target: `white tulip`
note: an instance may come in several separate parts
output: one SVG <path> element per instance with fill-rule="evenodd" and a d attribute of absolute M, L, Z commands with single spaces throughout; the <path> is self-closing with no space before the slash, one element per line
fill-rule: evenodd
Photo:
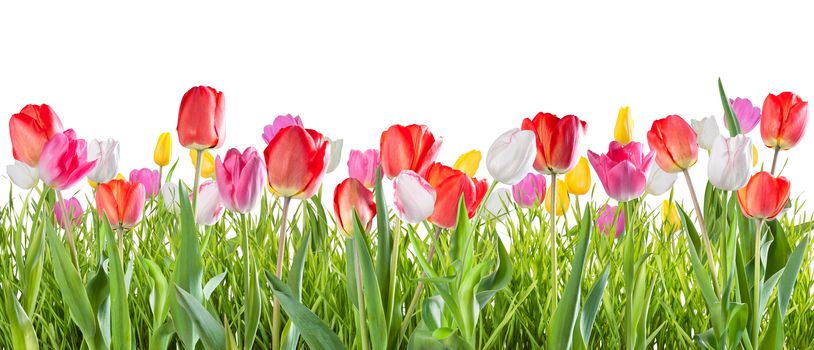
<path fill-rule="evenodd" d="M 710 183 L 717 188 L 724 190 L 731 191 L 738 190 L 746 185 L 750 177 L 750 171 L 752 164 L 752 143 L 750 139 L 743 135 L 738 135 L 733 138 L 729 137 L 719 136 L 714 143 L 712 148 L 708 165 L 708 175 Z"/>
<path fill-rule="evenodd" d="M 39 172 L 37 167 L 30 167 L 26 164 L 16 160 L 15 163 L 6 166 L 7 174 L 12 182 L 19 187 L 26 189 L 30 189 L 36 186 L 39 181 Z"/>
<path fill-rule="evenodd" d="M 672 188 L 677 179 L 677 173 L 668 173 L 664 171 L 654 162 L 650 169 L 645 188 L 646 192 L 649 194 L 657 196 L 663 194 Z"/>
<path fill-rule="evenodd" d="M 416 173 L 409 170 L 404 170 L 393 180 L 394 191 L 394 204 L 400 218 L 406 222 L 411 223 L 417 223 L 425 220 L 433 214 L 436 197 L 436 192 L 428 182 Z"/>
<path fill-rule="evenodd" d="M 217 222 L 223 214 L 224 208 L 217 185 L 214 181 L 208 181 L 201 185 L 198 193 L 197 204 L 197 208 L 195 208 L 195 220 L 198 225 L 211 225 Z"/>
<path fill-rule="evenodd" d="M 496 180 L 507 185 L 513 185 L 520 181 L 531 169 L 536 156 L 536 143 L 535 134 L 531 131 L 514 128 L 504 133 L 497 138 L 488 150 L 486 161 L 487 168 L 492 177 Z"/>
<path fill-rule="evenodd" d="M 509 213 L 514 208 L 512 204 L 513 201 L 511 191 L 507 188 L 499 188 L 494 190 L 486 201 L 486 211 L 489 216 L 494 217 L 500 217 Z"/>
<path fill-rule="evenodd" d="M 108 139 L 103 141 L 97 140 L 90 141 L 87 146 L 88 160 L 97 160 L 97 164 L 92 171 L 88 173 L 87 177 L 92 181 L 99 183 L 105 183 L 114 179 L 117 173 L 120 155 L 119 146 L 119 142 L 113 139 Z"/>
<path fill-rule="evenodd" d="M 715 121 L 714 117 L 710 116 L 700 120 L 692 119 L 691 124 L 693 129 L 697 135 L 697 142 L 700 147 L 708 151 L 710 151 L 715 140 L 720 135 L 720 131 L 716 121 Z"/>
<path fill-rule="evenodd" d="M 178 192 L 178 184 L 171 182 L 166 182 L 161 188 L 161 195 L 163 202 L 165 208 L 170 211 L 176 214 L 180 212 L 180 208 Z"/>

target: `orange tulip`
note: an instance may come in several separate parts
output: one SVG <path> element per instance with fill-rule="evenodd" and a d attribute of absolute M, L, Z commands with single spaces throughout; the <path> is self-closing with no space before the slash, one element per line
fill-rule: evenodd
<path fill-rule="evenodd" d="M 458 206 L 461 196 L 463 196 L 469 219 L 474 216 L 488 189 L 488 185 L 486 180 L 479 180 L 470 177 L 460 171 L 438 163 L 433 163 L 427 170 L 426 181 L 436 190 L 436 200 L 434 206 L 433 214 L 430 216 L 429 221 L 439 226 L 446 228 L 452 228 L 456 226 L 458 211 Z"/>
<path fill-rule="evenodd" d="M 435 160 L 442 142 L 440 138 L 436 139 L 427 126 L 414 124 L 409 126 L 393 125 L 381 134 L 380 145 L 381 164 L 384 175 L 391 179 L 397 176 L 401 171 L 410 170 L 424 176 L 427 170 Z"/>
<path fill-rule="evenodd" d="M 134 226 L 141 218 L 146 197 L 144 186 L 140 183 L 116 179 L 107 183 L 99 184 L 96 190 L 96 203 L 98 212 L 100 216 L 106 215 L 111 225 L 115 228 L 119 227 L 130 228 Z"/>
<path fill-rule="evenodd" d="M 178 114 L 177 131 L 180 143 L 186 148 L 200 150 L 220 147 L 224 141 L 224 132 L 223 127 L 225 104 L 224 94 L 208 86 L 198 86 L 192 88 L 183 96 Z"/>
<path fill-rule="evenodd" d="M 522 129 L 533 131 L 536 136 L 537 155 L 533 167 L 538 171 L 545 174 L 562 174 L 567 172 L 575 166 L 579 158 L 580 144 L 586 133 L 587 124 L 576 116 L 570 115 L 560 118 L 553 114 L 540 112 L 533 119 L 525 118 L 522 123 Z"/>
<path fill-rule="evenodd" d="M 769 220 L 773 220 L 781 213 L 789 199 L 790 195 L 790 183 L 784 176 L 775 177 L 768 172 L 763 171 L 752 176 L 746 186 L 737 191 L 738 201 L 742 210 L 744 215 L 750 218 L 755 218 Z"/>
<path fill-rule="evenodd" d="M 676 173 L 681 172 L 689 168 L 697 162 L 698 152 L 697 135 L 690 125 L 678 115 L 671 115 L 661 119 L 654 121 L 650 130 L 647 134 L 648 143 L 651 149 L 656 151 L 656 162 L 661 169 L 668 173 Z"/>
<path fill-rule="evenodd" d="M 365 230 L 369 229 L 376 214 L 376 205 L 374 201 L 373 193 L 358 180 L 354 178 L 348 178 L 339 184 L 336 188 L 334 194 L 334 212 L 338 221 L 339 228 L 346 233 L 350 235 L 353 231 L 354 227 L 353 214 L 355 212 L 359 218 Z"/>
<path fill-rule="evenodd" d="M 47 141 L 56 134 L 61 133 L 63 129 L 60 119 L 50 106 L 44 104 L 40 105 L 27 105 L 18 113 L 13 115 L 9 121 L 9 128 L 13 155 L 14 159 L 21 161 L 32 167 L 36 167 L 43 149 Z"/>
<path fill-rule="evenodd" d="M 784 92 L 778 95 L 769 94 L 764 101 L 760 128 L 762 137 L 766 146 L 770 148 L 778 148 L 787 150 L 795 146 L 803 136 L 807 122 L 808 114 L 808 103 L 804 101 L 798 96 L 790 92 Z"/>
<path fill-rule="evenodd" d="M 278 196 L 302 199 L 308 199 L 316 193 L 322 182 L 328 162 L 328 154 L 329 141 L 316 131 L 295 125 L 281 129 L 268 144 L 264 151 L 268 182 L 271 191 Z"/>

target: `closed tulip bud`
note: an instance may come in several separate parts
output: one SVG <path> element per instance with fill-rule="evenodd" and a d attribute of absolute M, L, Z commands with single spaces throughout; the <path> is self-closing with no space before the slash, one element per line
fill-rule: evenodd
<path fill-rule="evenodd" d="M 677 179 L 677 173 L 668 173 L 662 170 L 658 164 L 653 164 L 651 166 L 645 187 L 645 191 L 649 194 L 657 196 L 665 193 L 672 188 Z"/>
<path fill-rule="evenodd" d="M 778 95 L 769 94 L 764 101 L 761 122 L 761 135 L 765 145 L 770 148 L 778 148 L 787 150 L 795 146 L 800 140 L 804 134 L 807 123 L 808 115 L 808 103 L 804 101 L 798 96 L 790 92 L 784 92 Z"/>
<path fill-rule="evenodd" d="M 110 224 L 115 228 L 131 228 L 135 226 L 141 218 L 146 196 L 143 184 L 130 182 L 123 180 L 113 180 L 107 183 L 99 184 L 96 191 L 96 204 L 99 216 L 106 216 Z"/>
<path fill-rule="evenodd" d="M 698 154 L 698 149 L 697 136 L 694 130 L 680 116 L 672 115 L 665 118 L 654 121 L 647 135 L 648 143 L 651 149 L 656 152 L 656 162 L 661 169 L 669 173 L 677 173 L 688 169 L 697 162 Z"/>
<path fill-rule="evenodd" d="M 752 167 L 755 167 L 758 163 L 758 151 L 757 147 L 753 144 L 752 145 Z"/>
<path fill-rule="evenodd" d="M 262 137 L 266 144 L 268 144 L 280 130 L 286 127 L 293 126 L 295 125 L 300 127 L 304 127 L 300 116 L 292 117 L 291 113 L 286 115 L 280 115 L 275 118 L 272 124 L 264 126 Z"/>
<path fill-rule="evenodd" d="M 207 86 L 199 86 L 191 88 L 183 97 L 179 109 L 177 131 L 181 145 L 190 149 L 201 150 L 220 147 L 224 141 L 224 124 L 225 98 L 223 93 Z"/>
<path fill-rule="evenodd" d="M 159 172 L 156 170 L 152 170 L 145 168 L 140 169 L 132 170 L 129 176 L 129 181 L 132 183 L 139 183 L 143 185 L 145 189 L 145 195 L 149 198 L 156 196 L 160 190 L 159 185 Z"/>
<path fill-rule="evenodd" d="M 412 224 L 418 223 L 423 221 L 430 217 L 433 213 L 436 199 L 436 192 L 430 184 L 423 178 L 413 171 L 409 170 L 405 170 L 393 179 L 394 193 L 394 205 L 399 216 L 402 220 Z"/>
<path fill-rule="evenodd" d="M 359 180 L 366 188 L 374 188 L 376 181 L 376 172 L 379 165 L 380 158 L 379 151 L 375 149 L 369 149 L 364 151 L 352 150 L 349 155 L 348 168 L 349 177 Z"/>
<path fill-rule="evenodd" d="M 180 206 L 178 190 L 178 185 L 172 182 L 166 182 L 161 188 L 161 196 L 165 209 L 177 214 L 180 210 Z"/>
<path fill-rule="evenodd" d="M 570 199 L 565 182 L 561 179 L 557 179 L 556 192 L 556 201 L 557 207 L 553 215 L 560 216 L 567 212 L 570 205 Z M 547 191 L 545 199 L 545 204 L 546 210 L 550 213 L 552 213 L 551 196 L 553 195 L 552 191 Z"/>
<path fill-rule="evenodd" d="M 444 228 L 452 228 L 456 226 L 457 222 L 459 202 L 462 196 L 463 198 L 469 219 L 473 218 L 478 208 L 483 200 L 488 189 L 488 183 L 484 180 L 477 180 L 456 169 L 437 163 L 433 163 L 427 171 L 426 180 L 435 190 L 437 194 L 433 213 L 428 220 L 434 224 Z"/>
<path fill-rule="evenodd" d="M 57 134 L 63 132 L 63 127 L 59 118 L 50 106 L 44 104 L 40 105 L 27 105 L 18 113 L 12 116 L 9 121 L 9 126 L 10 136 L 13 154 L 14 159 L 22 162 L 31 167 L 36 167 L 39 161 L 40 156 L 47 141 Z"/>
<path fill-rule="evenodd" d="M 202 164 L 200 170 L 200 175 L 204 178 L 211 178 L 215 173 L 215 159 L 213 155 L 208 151 L 204 149 L 202 159 Z M 193 167 L 197 167 L 197 150 L 191 149 L 189 153 L 192 163 Z"/>
<path fill-rule="evenodd" d="M 97 160 L 96 166 L 87 175 L 88 178 L 97 183 L 104 183 L 114 179 L 117 173 L 120 155 L 119 142 L 113 139 L 108 139 L 103 141 L 97 140 L 92 140 L 87 146 L 87 158 Z"/>
<path fill-rule="evenodd" d="M 700 147 L 708 151 L 710 151 L 715 141 L 720 134 L 719 128 L 714 118 L 710 116 L 711 117 L 706 117 L 700 120 L 695 119 L 691 120 L 692 128 L 697 136 L 697 142 Z"/>
<path fill-rule="evenodd" d="M 490 217 L 495 218 L 503 216 L 509 213 L 513 208 L 511 191 L 507 188 L 499 188 L 494 190 L 486 200 L 485 207 L 486 214 Z"/>
<path fill-rule="evenodd" d="M 750 171 L 752 164 L 752 144 L 750 139 L 743 135 L 739 135 L 733 138 L 720 136 L 715 142 L 711 151 L 708 166 L 708 177 L 711 184 L 717 188 L 728 191 L 738 190 L 746 184 L 750 175 Z"/>
<path fill-rule="evenodd" d="M 14 164 L 8 165 L 6 166 L 7 174 L 12 182 L 17 186 L 24 189 L 32 189 L 39 183 L 39 172 L 37 167 L 31 167 L 21 161 L 15 161 Z"/>
<path fill-rule="evenodd" d="M 317 192 L 322 182 L 328 164 L 330 149 L 328 142 L 321 133 L 311 129 L 305 129 L 296 125 L 281 129 L 270 142 L 264 150 L 264 157 L 266 166 L 268 183 L 272 192 L 278 196 L 301 199 L 308 199 Z"/>
<path fill-rule="evenodd" d="M 530 208 L 541 203 L 545 197 L 546 193 L 546 179 L 544 175 L 530 172 L 519 182 L 513 185 L 512 186 L 512 195 L 516 203 L 523 208 Z"/>
<path fill-rule="evenodd" d="M 119 173 L 115 176 L 115 178 L 113 179 L 118 180 L 124 180 L 125 178 L 123 174 Z"/>
<path fill-rule="evenodd" d="M 77 139 L 74 130 L 70 129 L 55 135 L 44 145 L 39 161 L 38 170 L 43 182 L 50 187 L 56 190 L 64 190 L 74 185 L 88 174 L 96 165 L 97 160 L 89 160 L 85 140 Z"/>
<path fill-rule="evenodd" d="M 427 126 L 411 124 L 407 126 L 393 125 L 381 134 L 380 143 L 381 162 L 383 174 L 388 178 L 392 179 L 404 170 L 412 170 L 420 175 L 424 176 L 429 168 L 435 161 L 442 142 L 440 138 L 436 139 Z"/>
<path fill-rule="evenodd" d="M 373 198 L 373 193 L 359 181 L 353 178 L 348 178 L 339 184 L 336 188 L 334 194 L 334 212 L 338 222 L 339 228 L 348 235 L 352 235 L 354 228 L 354 219 L 353 214 L 356 213 L 365 231 L 369 230 L 372 222 L 376 214 L 376 205 Z"/>
<path fill-rule="evenodd" d="M 615 227 L 615 237 L 620 237 L 625 228 L 625 223 L 624 210 L 618 210 L 618 206 L 603 205 L 599 210 L 596 222 L 599 232 L 606 236 L 610 234 L 611 229 Z M 614 225 L 614 218 L 616 219 Z"/>
<path fill-rule="evenodd" d="M 521 130 L 516 128 L 505 132 L 495 140 L 488 150 L 486 163 L 488 171 L 495 180 L 507 185 L 513 185 L 518 182 L 531 170 L 537 154 L 535 136 L 533 132 L 526 130 Z"/>
<path fill-rule="evenodd" d="M 343 147 L 343 139 L 339 139 L 333 140 L 327 138 L 329 142 L 329 161 L 327 166 L 326 173 L 330 173 L 334 171 L 338 166 L 341 159 L 341 155 Z"/>
<path fill-rule="evenodd" d="M 72 196 L 71 198 L 64 200 L 64 206 L 59 203 L 56 203 L 54 209 L 56 221 L 62 229 L 67 229 L 69 222 L 73 228 L 77 226 L 81 223 L 81 218 L 83 214 L 83 210 L 79 200 Z"/>
<path fill-rule="evenodd" d="M 620 202 L 625 202 L 638 197 L 644 193 L 647 180 L 646 175 L 649 172 L 655 152 L 651 151 L 645 155 L 642 150 L 643 146 L 638 142 L 631 142 L 623 146 L 616 141 L 611 141 L 607 154 L 598 155 L 592 151 L 588 151 L 588 157 L 598 176 L 607 194 L 612 198 Z"/>
<path fill-rule="evenodd" d="M 743 98 L 737 98 L 729 100 L 736 118 L 740 127 L 742 134 L 747 134 L 755 128 L 760 121 L 761 117 L 761 111 L 759 107 L 753 105 L 749 99 Z M 729 128 L 725 114 L 723 118 L 725 127 Z"/>
<path fill-rule="evenodd" d="M 749 180 L 746 186 L 737 191 L 738 201 L 745 217 L 767 220 L 773 220 L 781 213 L 789 199 L 790 195 L 790 183 L 784 176 L 776 177 L 769 173 L 764 171 L 755 174 Z"/>
<path fill-rule="evenodd" d="M 565 181 L 569 193 L 576 195 L 582 195 L 587 194 L 591 186 L 591 174 L 587 159 L 581 156 L 575 167 L 564 175 Z"/>
<path fill-rule="evenodd" d="M 172 144 L 171 135 L 168 131 L 160 134 L 154 151 L 154 161 L 157 166 L 161 167 L 169 165 L 172 152 Z"/>
<path fill-rule="evenodd" d="M 222 202 L 217 184 L 213 181 L 206 181 L 199 187 L 197 207 L 195 211 L 195 220 L 198 225 L 203 225 L 207 226 L 215 224 L 222 216 L 224 207 Z"/>
<path fill-rule="evenodd" d="M 678 212 L 677 207 L 675 203 L 668 200 L 663 201 L 661 210 L 662 226 L 665 233 L 670 234 L 674 233 L 682 227 Z"/>
<path fill-rule="evenodd" d="M 456 161 L 452 167 L 463 172 L 471 177 L 475 176 L 481 160 L 482 156 L 480 151 L 476 150 L 472 150 L 461 155 Z"/>
<path fill-rule="evenodd" d="M 576 116 L 570 115 L 560 118 L 552 114 L 540 112 L 533 119 L 525 118 L 522 123 L 522 129 L 533 131 L 536 137 L 536 158 L 533 165 L 537 171 L 546 174 L 564 174 L 576 165 L 580 153 L 582 140 L 585 136 L 587 124 Z"/>
<path fill-rule="evenodd" d="M 633 128 L 634 124 L 632 119 L 629 114 L 629 106 L 625 106 L 620 108 L 618 114 L 614 131 L 614 139 L 621 144 L 624 145 L 632 141 L 633 139 Z"/>
<path fill-rule="evenodd" d="M 226 208 L 234 212 L 247 213 L 256 207 L 262 193 L 265 181 L 264 162 L 257 150 L 252 147 L 247 147 L 242 154 L 235 148 L 228 150 L 223 160 L 219 155 L 216 159 L 216 180 L 221 199 Z"/>

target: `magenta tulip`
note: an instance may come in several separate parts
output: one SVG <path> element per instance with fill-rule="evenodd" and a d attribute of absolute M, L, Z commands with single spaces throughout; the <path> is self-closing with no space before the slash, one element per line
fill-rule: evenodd
<path fill-rule="evenodd" d="M 638 142 L 633 142 L 623 145 L 616 141 L 611 141 L 607 154 L 598 155 L 592 151 L 588 151 L 588 157 L 607 194 L 612 198 L 620 202 L 625 202 L 640 196 L 644 192 L 648 173 L 654 158 L 654 152 L 643 155 L 642 144 Z"/>
<path fill-rule="evenodd" d="M 83 210 L 78 199 L 71 197 L 71 198 L 64 200 L 64 206 L 57 202 L 54 207 L 55 216 L 57 222 L 63 229 L 67 229 L 69 222 L 73 228 L 79 226 L 81 218 L 83 214 Z"/>
<path fill-rule="evenodd" d="M 249 212 L 256 206 L 263 191 L 263 185 L 265 180 L 264 161 L 257 150 L 252 147 L 247 147 L 242 154 L 235 148 L 229 149 L 222 161 L 219 155 L 215 162 L 216 180 L 221 199 L 225 207 L 231 211 L 243 213 Z"/>
<path fill-rule="evenodd" d="M 596 221 L 597 227 L 602 234 L 609 235 L 611 229 L 614 225 L 614 218 L 617 214 L 617 207 L 615 206 L 603 205 L 598 212 L 598 217 Z M 616 218 L 615 229 L 615 236 L 619 237 L 624 230 L 625 226 L 624 210 L 621 210 Z"/>
<path fill-rule="evenodd" d="M 541 203 L 545 197 L 546 189 L 546 180 L 544 175 L 532 172 L 528 174 L 516 184 L 512 186 L 512 195 L 515 201 L 520 207 L 529 208 Z"/>
<path fill-rule="evenodd" d="M 137 169 L 130 172 L 129 179 L 131 183 L 141 183 L 145 189 L 145 193 L 148 198 L 151 198 L 155 196 L 159 193 L 160 189 L 159 185 L 160 181 L 159 177 L 160 177 L 158 170 L 152 170 L 145 168 L 141 169 Z"/>
<path fill-rule="evenodd" d="M 741 131 L 741 133 L 746 134 L 754 129 L 760 121 L 761 117 L 761 110 L 759 106 L 754 106 L 750 100 L 745 98 L 738 98 L 734 99 L 729 99 L 731 105 L 736 118 L 738 121 Z M 724 125 L 728 127 L 726 116 L 724 114 Z"/>
<path fill-rule="evenodd" d="M 378 150 L 374 149 L 369 149 L 365 151 L 353 150 L 352 149 L 349 155 L 348 165 L 349 177 L 357 179 L 367 188 L 372 188 L 375 186 L 376 178 L 376 171 L 380 162 L 380 155 Z"/>
<path fill-rule="evenodd" d="M 298 116 L 294 117 L 290 114 L 285 115 L 280 115 L 275 118 L 272 124 L 265 126 L 262 137 L 267 145 L 280 130 L 286 127 L 295 125 L 297 126 L 304 127 L 301 118 Z"/>
<path fill-rule="evenodd" d="M 56 190 L 63 190 L 72 186 L 78 182 L 88 174 L 96 165 L 97 161 L 93 160 L 89 161 L 87 155 L 87 146 L 85 140 L 81 139 L 76 139 L 76 134 L 71 128 L 62 133 L 55 134 L 44 146 L 39 160 L 39 172 L 42 179 L 48 186 Z"/>

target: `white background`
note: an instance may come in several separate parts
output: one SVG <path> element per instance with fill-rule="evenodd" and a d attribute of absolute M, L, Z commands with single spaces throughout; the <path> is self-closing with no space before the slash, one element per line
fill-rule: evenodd
<path fill-rule="evenodd" d="M 451 164 L 460 154 L 473 148 L 485 151 L 497 135 L 540 111 L 576 115 L 588 122 L 588 149 L 605 152 L 619 107 L 630 104 L 637 139 L 643 143 L 652 120 L 674 113 L 689 119 L 723 114 L 715 80 L 722 77 L 730 97 L 747 97 L 760 106 L 768 92 L 794 91 L 808 101 L 814 97 L 814 57 L 811 53 L 813 26 L 811 9 L 805 4 L 738 5 L 713 2 L 669 6 L 659 3 L 609 4 L 458 3 L 436 1 L 389 4 L 378 2 L 350 4 L 340 1 L 321 3 L 286 2 L 258 6 L 163 2 L 127 6 L 104 3 L 0 4 L 0 116 L 8 118 L 29 103 L 48 103 L 55 109 L 66 127 L 74 128 L 81 138 L 117 138 L 122 144 L 121 172 L 127 175 L 132 168 L 153 167 L 152 154 L 158 132 L 175 130 L 179 102 L 186 89 L 201 84 L 213 86 L 227 95 L 225 148 L 253 146 L 263 150 L 262 127 L 279 114 L 299 114 L 307 125 L 333 138 L 345 138 L 343 166 L 326 178 L 326 194 L 348 174 L 344 165 L 349 149 L 377 148 L 380 132 L 393 123 L 424 123 L 445 140 L 438 160 Z M 780 160 L 792 159 L 783 174 L 791 178 L 793 197 L 810 191 L 814 131 Z M 0 157 L 4 165 L 13 162 L 6 121 L 0 123 Z M 178 173 L 189 179 L 192 172 L 189 157 L 174 137 L 174 156 L 182 159 Z M 706 153 L 691 171 L 701 189 L 706 179 Z M 760 146 L 760 162 L 770 162 L 771 150 Z M 750 136 L 761 146 L 758 128 Z M 685 193 L 684 180 L 678 181 L 677 191 Z M 3 176 L 0 185 L 8 189 L 8 180 Z M 489 176 L 483 165 L 477 175 Z M 85 182 L 74 189 L 88 188 Z"/>

